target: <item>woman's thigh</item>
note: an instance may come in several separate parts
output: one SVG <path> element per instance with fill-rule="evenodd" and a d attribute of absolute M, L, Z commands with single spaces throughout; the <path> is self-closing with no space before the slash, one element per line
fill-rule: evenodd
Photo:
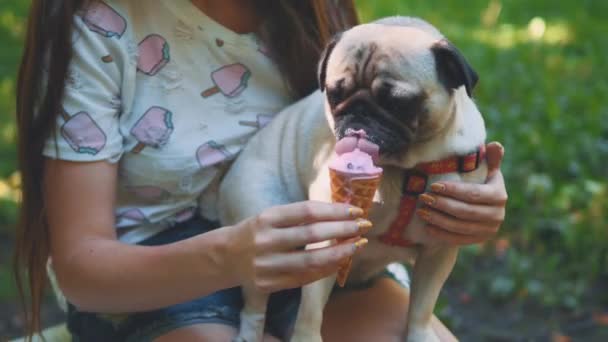
<path fill-rule="evenodd" d="M 338 342 L 345 341 L 356 342 L 379 341 L 377 342 L 402 341 L 405 331 L 409 301 L 409 291 L 394 280 L 386 277 L 381 277 L 369 288 L 358 290 L 342 291 L 333 295 L 325 307 L 322 331 L 323 340 L 327 342 Z M 433 327 L 441 341 L 458 341 L 438 319 L 433 317 Z"/>

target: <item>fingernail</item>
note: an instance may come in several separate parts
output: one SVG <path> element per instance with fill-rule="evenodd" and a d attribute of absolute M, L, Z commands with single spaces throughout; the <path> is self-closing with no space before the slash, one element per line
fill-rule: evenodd
<path fill-rule="evenodd" d="M 440 183 L 434 183 L 432 184 L 431 185 L 431 191 L 439 193 L 445 191 L 445 185 Z"/>
<path fill-rule="evenodd" d="M 368 231 L 373 225 L 372 222 L 365 219 L 357 219 L 356 221 L 359 231 L 363 233 Z"/>
<path fill-rule="evenodd" d="M 436 199 L 434 196 L 424 193 L 426 194 L 421 194 L 419 197 L 421 201 L 427 205 L 432 206 L 435 204 Z"/>
<path fill-rule="evenodd" d="M 422 219 L 426 221 L 430 221 L 430 219 L 431 213 L 426 209 L 418 209 L 416 212 L 418 216 Z"/>
<path fill-rule="evenodd" d="M 368 242 L 368 239 L 365 238 L 361 238 L 361 239 L 354 243 L 355 249 L 358 250 L 365 246 Z"/>
<path fill-rule="evenodd" d="M 363 215 L 363 211 L 361 208 L 355 207 L 350 207 L 348 210 L 350 217 L 355 218 L 357 218 Z"/>

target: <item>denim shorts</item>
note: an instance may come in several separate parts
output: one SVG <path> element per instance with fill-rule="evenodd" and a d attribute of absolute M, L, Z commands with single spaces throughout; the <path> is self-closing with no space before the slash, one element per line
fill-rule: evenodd
<path fill-rule="evenodd" d="M 80 311 L 72 305 L 68 304 L 68 327 L 74 342 L 128 341 L 150 341 L 171 331 L 179 328 L 196 324 L 209 323 L 216 323 L 223 324 L 238 328 L 240 319 L 240 311 L 243 306 L 243 299 L 240 288 L 235 287 L 218 291 L 207 296 L 190 301 L 151 311 L 125 314 L 100 314 Z M 270 297 L 268 305 L 265 331 L 282 340 L 286 340 L 296 318 L 301 293 L 300 288 L 273 293 Z M 216 229 L 219 223 L 196 217 L 157 234 L 138 244 L 149 246 L 168 244 Z M 395 274 L 387 270 L 378 277 L 387 276 L 406 286 Z"/>

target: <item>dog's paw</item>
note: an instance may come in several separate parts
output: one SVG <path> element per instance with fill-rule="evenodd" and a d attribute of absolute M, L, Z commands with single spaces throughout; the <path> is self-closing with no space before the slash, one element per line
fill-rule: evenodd
<path fill-rule="evenodd" d="M 299 335 L 294 335 L 290 340 L 290 342 L 322 342 L 322 339 L 320 335 L 315 335 L 307 334 L 305 335 L 301 334 L 297 334 Z"/>
<path fill-rule="evenodd" d="M 406 340 L 408 342 L 441 342 L 431 327 L 427 328 L 417 329 L 411 329 L 408 334 Z"/>

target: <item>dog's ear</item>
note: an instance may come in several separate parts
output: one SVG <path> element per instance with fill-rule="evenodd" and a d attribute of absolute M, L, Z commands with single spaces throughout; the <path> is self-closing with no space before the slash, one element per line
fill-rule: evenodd
<path fill-rule="evenodd" d="M 325 90 L 326 70 L 328 61 L 331 53 L 341 37 L 342 33 L 338 33 L 332 37 L 329 42 L 326 46 L 321 55 L 320 60 L 318 66 L 318 85 L 320 90 L 323 91 Z"/>
<path fill-rule="evenodd" d="M 474 88 L 478 80 L 478 75 L 458 49 L 446 39 L 442 39 L 432 45 L 431 50 L 434 56 L 436 65 L 436 69 L 439 80 L 447 89 L 455 89 L 463 85 L 465 86 L 468 96 L 471 97 Z"/>

